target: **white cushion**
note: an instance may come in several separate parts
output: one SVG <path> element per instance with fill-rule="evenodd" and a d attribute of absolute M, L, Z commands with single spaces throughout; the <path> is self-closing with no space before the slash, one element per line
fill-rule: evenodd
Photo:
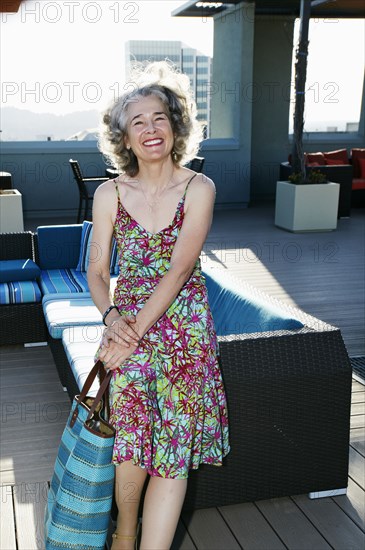
<path fill-rule="evenodd" d="M 86 325 L 71 327 L 63 330 L 62 339 L 63 345 L 70 365 L 76 381 L 80 390 L 82 389 L 87 377 L 95 362 L 95 355 L 98 349 L 103 333 L 104 325 Z M 99 385 L 98 381 L 95 381 L 87 395 L 95 396 Z"/>

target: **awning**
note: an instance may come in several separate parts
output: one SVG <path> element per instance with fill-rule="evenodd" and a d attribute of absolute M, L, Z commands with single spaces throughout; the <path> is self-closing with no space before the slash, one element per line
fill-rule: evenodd
<path fill-rule="evenodd" d="M 22 2 L 22 0 L 1 0 L 0 3 L 0 13 L 17 13 Z"/>
<path fill-rule="evenodd" d="M 311 17 L 322 18 L 365 18 L 365 4 L 364 0 L 328 0 L 324 1 L 318 0 L 313 0 L 312 4 Z M 211 1 L 189 0 L 187 3 L 172 12 L 172 16 L 187 17 L 209 17 L 233 7 L 238 4 L 242 3 L 242 0 L 223 0 L 215 2 Z M 292 15 L 299 18 L 300 6 L 300 0 L 246 0 L 246 3 L 255 3 L 255 13 L 258 15 Z"/>

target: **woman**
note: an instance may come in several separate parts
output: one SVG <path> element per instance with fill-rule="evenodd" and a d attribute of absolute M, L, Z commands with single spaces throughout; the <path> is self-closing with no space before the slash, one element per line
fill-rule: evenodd
<path fill-rule="evenodd" d="M 104 131 L 100 146 L 102 151 L 122 171 L 120 176 L 101 185 L 95 193 L 93 215 L 93 240 L 100 252 L 96 261 L 89 264 L 88 279 L 92 298 L 102 314 L 106 329 L 98 354 L 107 369 L 114 370 L 110 390 L 111 411 L 110 420 L 116 429 L 113 461 L 116 465 L 116 498 L 119 512 L 112 550 L 134 548 L 139 503 L 146 476 L 150 476 L 144 501 L 141 549 L 168 549 L 172 542 L 185 496 L 188 471 L 202 463 L 222 465 L 222 458 L 229 452 L 227 411 L 223 384 L 217 361 L 217 343 L 199 258 L 211 224 L 216 189 L 211 179 L 181 167 L 197 153 L 201 130 L 194 114 L 194 105 L 189 95 L 187 77 L 176 72 L 165 62 L 151 63 L 131 79 L 133 89 L 118 99 L 104 116 Z M 109 260 L 112 235 L 116 237 L 120 259 L 120 272 L 112 300 L 110 290 Z"/>

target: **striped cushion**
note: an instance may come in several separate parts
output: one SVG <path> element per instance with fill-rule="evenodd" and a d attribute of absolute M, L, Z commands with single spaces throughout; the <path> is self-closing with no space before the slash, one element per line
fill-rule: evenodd
<path fill-rule="evenodd" d="M 71 293 L 89 293 L 89 290 L 87 280 L 87 274 L 70 268 L 71 269 L 62 269 L 42 270 L 39 283 L 43 294 L 45 296 L 49 294 L 64 294 L 68 295 Z M 110 279 L 110 288 L 113 295 L 117 281 L 117 276 L 113 275 Z"/>
<path fill-rule="evenodd" d="M 97 259 L 98 255 L 98 251 L 95 246 L 96 245 L 91 246 L 92 236 L 92 229 L 93 225 L 92 222 L 84 221 L 83 223 L 81 239 L 80 252 L 78 264 L 76 268 L 77 271 L 86 272 L 90 261 L 90 249 L 91 251 L 91 261 Z M 110 262 L 110 274 L 119 274 L 117 242 L 113 236 L 111 253 Z"/>
<path fill-rule="evenodd" d="M 36 281 L 12 281 L 14 282 L 2 283 L 0 285 L 0 304 L 5 305 L 10 304 L 33 303 L 37 303 L 41 301 L 41 292 L 39 287 Z"/>
<path fill-rule="evenodd" d="M 75 270 L 76 269 L 61 269 L 43 270 L 41 271 L 40 284 L 42 292 L 45 295 L 49 293 L 81 293 L 89 290 L 86 275 L 86 273 Z"/>

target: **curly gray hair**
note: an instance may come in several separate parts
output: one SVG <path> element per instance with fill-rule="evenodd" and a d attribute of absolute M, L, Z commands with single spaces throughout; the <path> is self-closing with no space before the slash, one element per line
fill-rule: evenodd
<path fill-rule="evenodd" d="M 203 138 L 203 128 L 196 116 L 196 105 L 191 93 L 189 78 L 176 70 L 173 66 L 166 61 L 149 63 L 148 65 L 138 64 L 134 68 L 129 81 L 124 88 L 133 90 L 125 93 L 109 106 L 102 118 L 102 126 L 99 136 L 99 148 L 105 157 L 117 168 L 131 177 L 135 176 L 139 170 L 137 158 L 131 149 L 127 149 L 125 142 L 127 135 L 127 118 L 128 106 L 138 98 L 153 95 L 159 98 L 165 107 L 175 137 L 172 158 L 175 165 L 182 166 L 191 160 L 198 152 L 200 143 Z"/>

